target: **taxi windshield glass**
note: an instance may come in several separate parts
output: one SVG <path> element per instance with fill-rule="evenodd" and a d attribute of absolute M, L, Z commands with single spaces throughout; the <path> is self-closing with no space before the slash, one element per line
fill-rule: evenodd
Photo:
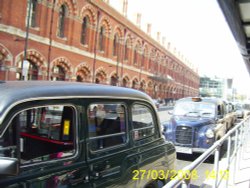
<path fill-rule="evenodd" d="M 215 109 L 216 109 L 214 104 L 210 103 L 202 102 L 194 102 L 188 101 L 186 102 L 180 102 L 175 105 L 174 112 L 173 114 L 175 115 L 186 116 L 191 116 L 208 117 L 214 117 L 215 115 Z"/>

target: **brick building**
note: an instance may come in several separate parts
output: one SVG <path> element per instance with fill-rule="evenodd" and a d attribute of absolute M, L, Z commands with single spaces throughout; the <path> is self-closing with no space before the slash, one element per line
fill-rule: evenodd
<path fill-rule="evenodd" d="M 154 98 L 172 98 L 176 99 L 187 96 L 198 96 L 199 78 L 198 74 L 185 64 L 175 55 L 171 53 L 161 44 L 150 36 L 150 28 L 148 28 L 148 33 L 146 33 L 109 5 L 108 1 L 95 0 L 0 0 L 0 80 L 18 80 L 24 77 L 22 69 L 28 65 L 27 79 L 32 80 L 60 80 L 86 82 L 91 82 L 103 84 L 118 85 L 124 87 L 129 87 L 141 90 L 145 92 Z"/>

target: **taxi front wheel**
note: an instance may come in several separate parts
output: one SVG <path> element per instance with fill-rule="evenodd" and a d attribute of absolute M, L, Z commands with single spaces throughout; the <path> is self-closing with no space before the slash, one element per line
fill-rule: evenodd
<path fill-rule="evenodd" d="M 144 187 L 146 188 L 160 188 L 164 186 L 165 185 L 163 181 L 159 180 L 155 180 L 157 181 L 154 181 L 149 184 Z"/>

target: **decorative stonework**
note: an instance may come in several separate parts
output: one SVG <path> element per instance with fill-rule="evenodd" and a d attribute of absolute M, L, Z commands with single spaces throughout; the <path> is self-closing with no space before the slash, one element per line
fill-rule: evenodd
<path fill-rule="evenodd" d="M 72 0 L 58 0 L 57 5 L 57 9 L 59 10 L 61 6 L 65 4 L 67 7 L 69 11 L 68 17 L 69 16 L 73 16 L 73 17 L 77 15 L 77 10 L 76 5 L 73 1 L 72 3 Z"/>
<path fill-rule="evenodd" d="M 84 17 L 87 16 L 88 16 L 90 20 L 90 24 L 94 26 L 96 25 L 97 16 L 96 11 L 91 5 L 87 5 L 83 7 L 80 13 L 80 17 L 82 21 Z"/>
<path fill-rule="evenodd" d="M 107 31 L 106 35 L 109 36 L 109 34 L 110 34 L 112 30 L 111 27 L 111 23 L 109 17 L 105 16 L 104 16 L 102 18 L 101 16 L 100 23 L 100 27 L 103 26 L 104 26 L 104 27 Z"/>
<path fill-rule="evenodd" d="M 73 69 L 71 65 L 71 64 L 67 58 L 63 57 L 60 57 L 52 61 L 51 66 L 51 73 L 54 66 L 60 66 L 67 72 L 65 73 L 69 73 L 69 74 L 73 72 L 72 69 Z"/>

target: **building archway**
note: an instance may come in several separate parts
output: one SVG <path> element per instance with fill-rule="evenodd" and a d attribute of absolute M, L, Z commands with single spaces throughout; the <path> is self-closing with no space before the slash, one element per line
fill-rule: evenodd
<path fill-rule="evenodd" d="M 62 80 L 60 81 L 64 80 L 68 81 L 70 77 L 72 72 L 71 70 L 71 66 L 69 62 L 66 58 L 62 57 L 60 58 L 55 59 L 52 63 L 51 74 L 51 78 L 49 79 L 54 80 Z"/>
<path fill-rule="evenodd" d="M 132 88 L 134 89 L 138 89 L 139 83 L 138 79 L 136 78 L 135 77 L 132 81 Z"/>
<path fill-rule="evenodd" d="M 102 67 L 100 68 L 95 72 L 97 72 L 95 76 L 95 83 L 100 84 L 106 84 L 107 82 L 107 75 L 104 69 Z"/>
<path fill-rule="evenodd" d="M 91 73 L 90 69 L 87 65 L 83 64 L 79 66 L 78 67 L 76 73 L 76 81 L 79 82 L 90 82 L 91 74 Z"/>
<path fill-rule="evenodd" d="M 28 62 L 27 80 L 41 80 L 45 79 L 46 71 L 46 64 L 44 56 L 39 52 L 35 50 L 27 50 L 26 58 L 27 64 Z M 24 52 L 23 52 L 16 57 L 16 79 L 18 80 L 22 80 L 24 75 L 22 75 L 22 67 L 24 63 Z"/>

